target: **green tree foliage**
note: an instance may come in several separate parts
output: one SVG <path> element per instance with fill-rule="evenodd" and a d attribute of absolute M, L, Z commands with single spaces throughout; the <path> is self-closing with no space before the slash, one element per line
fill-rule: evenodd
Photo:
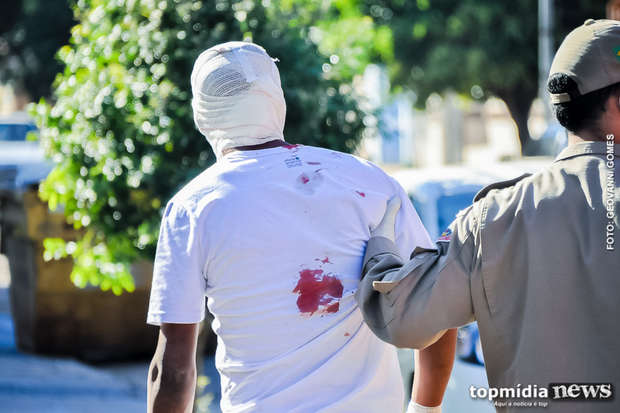
<path fill-rule="evenodd" d="M 363 14 L 358 1 L 354 0 L 338 0 L 318 2 L 314 0 L 290 0 L 282 1 L 276 8 L 269 8 L 277 14 L 278 18 L 287 20 L 292 24 L 301 28 L 303 34 L 318 46 L 319 50 L 325 55 L 332 57 L 332 61 L 338 62 L 333 67 L 336 76 L 345 79 L 350 79 L 362 73 L 367 65 L 372 62 L 388 64 L 393 64 L 394 58 L 392 32 L 389 26 L 377 24 L 370 16 Z"/>
<path fill-rule="evenodd" d="M 448 89 L 479 99 L 491 96 L 497 96 L 505 101 L 518 127 L 522 148 L 529 137 L 527 118 L 530 106 L 538 91 L 538 13 L 536 0 L 497 1 L 493 0 L 462 0 L 457 2 L 450 0 L 360 0 L 360 6 L 363 13 L 372 17 L 377 24 L 392 28 L 394 43 L 394 60 L 390 72 L 396 84 L 410 88 L 418 94 L 418 105 L 422 107 L 431 93 L 444 91 Z M 556 27 L 554 31 L 557 47 L 564 36 L 588 17 L 603 18 L 606 0 L 580 0 L 572 2 L 555 1 Z"/>
<path fill-rule="evenodd" d="M 59 239 L 48 240 L 46 247 L 46 259 L 72 256 L 75 264 L 71 279 L 80 287 L 89 283 L 119 293 L 133 290 L 133 282 L 128 270 L 129 263 L 142 257 L 153 258 L 162 210 L 168 198 L 186 182 L 215 161 L 206 140 L 194 128 L 190 102 L 191 96 L 189 78 L 194 60 L 202 50 L 221 42 L 250 38 L 280 59 L 279 67 L 288 108 L 285 135 L 289 141 L 349 151 L 355 147 L 363 129 L 363 114 L 356 105 L 349 78 L 327 66 L 330 57 L 322 54 L 294 20 L 277 18 L 283 7 L 250 1 L 130 0 L 78 0 L 73 8 L 78 25 L 72 28 L 70 44 L 61 48 L 58 54 L 65 70 L 55 80 L 55 104 L 41 102 L 32 109 L 41 130 L 41 141 L 57 165 L 40 187 L 40 194 L 52 209 L 62 204 L 69 221 L 86 234 L 78 243 L 67 243 Z"/>
<path fill-rule="evenodd" d="M 561 42 L 568 33 L 578 26 L 582 24 L 589 18 L 598 19 L 605 18 L 606 6 L 609 0 L 574 0 L 570 2 L 564 2 L 560 0 L 555 0 L 554 19 L 556 27 L 554 33 L 555 46 L 558 47 Z"/>
<path fill-rule="evenodd" d="M 9 83 L 17 90 L 25 93 L 36 101 L 41 97 L 48 97 L 51 91 L 50 87 L 55 76 L 63 68 L 55 58 L 56 51 L 69 40 L 70 32 L 70 27 L 75 24 L 68 0 L 8 0 L 0 2 L 0 83 Z"/>

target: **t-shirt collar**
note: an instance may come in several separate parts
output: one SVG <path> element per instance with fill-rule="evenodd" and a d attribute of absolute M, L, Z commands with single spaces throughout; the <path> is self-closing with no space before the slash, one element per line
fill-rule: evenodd
<path fill-rule="evenodd" d="M 218 161 L 227 161 L 240 160 L 253 159 L 271 155 L 292 152 L 292 150 L 303 145 L 286 145 L 284 146 L 279 146 L 271 148 L 262 149 L 254 150 L 242 150 L 232 151 L 218 158 Z"/>
<path fill-rule="evenodd" d="M 578 156 L 587 155 L 606 155 L 608 152 L 607 143 L 598 141 L 599 142 L 582 142 L 570 145 L 560 152 L 555 159 L 556 162 L 559 161 Z M 615 157 L 620 157 L 620 144 L 613 144 Z"/>

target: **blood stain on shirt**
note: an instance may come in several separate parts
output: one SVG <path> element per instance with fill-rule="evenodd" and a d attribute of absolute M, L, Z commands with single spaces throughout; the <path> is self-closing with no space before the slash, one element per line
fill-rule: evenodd
<path fill-rule="evenodd" d="M 325 310 L 325 312 L 330 313 L 334 313 L 338 311 L 339 309 L 339 302 L 337 302 L 330 304 Z"/>
<path fill-rule="evenodd" d="M 318 187 L 322 185 L 324 179 L 322 174 L 318 171 L 313 171 L 315 172 L 310 174 L 302 173 L 296 177 L 296 188 L 302 192 L 310 195 L 315 193 Z"/>
<path fill-rule="evenodd" d="M 290 150 L 293 149 L 297 148 L 300 145 L 296 144 L 287 144 L 285 145 L 281 145 L 285 148 Z"/>
<path fill-rule="evenodd" d="M 339 301 L 343 294 L 343 286 L 340 280 L 335 276 L 326 274 L 320 269 L 304 269 L 299 272 L 299 280 L 292 292 L 299 294 L 297 301 L 297 305 L 300 312 L 307 315 L 312 315 L 315 313 L 336 313 L 339 309 Z"/>
<path fill-rule="evenodd" d="M 366 197 L 366 194 L 363 192 L 359 191 L 355 191 L 356 193 L 362 197 Z"/>
<path fill-rule="evenodd" d="M 350 333 L 347 332 L 343 335 L 346 337 L 350 336 Z"/>
<path fill-rule="evenodd" d="M 315 261 L 318 261 L 324 264 L 328 264 L 327 263 L 331 264 L 330 260 L 329 262 L 329 257 L 326 257 L 323 259 L 316 258 Z"/>

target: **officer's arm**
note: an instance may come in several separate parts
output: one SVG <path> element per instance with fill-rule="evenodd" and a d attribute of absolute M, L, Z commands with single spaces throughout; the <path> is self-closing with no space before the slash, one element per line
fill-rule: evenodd
<path fill-rule="evenodd" d="M 162 323 L 160 330 L 157 348 L 149 369 L 148 381 L 147 412 L 152 413 L 186 413 L 192 411 L 196 379 L 196 350 L 199 324 L 178 324 Z"/>
<path fill-rule="evenodd" d="M 364 261 L 363 274 L 356 296 L 359 305 L 369 326 L 378 337 L 399 347 L 424 348 L 438 340 L 446 330 L 469 323 L 474 320 L 470 286 L 470 274 L 478 261 L 477 210 L 479 206 L 476 204 L 459 215 L 450 227 L 452 240 L 441 240 L 436 243 L 436 249 L 416 249 L 408 262 L 404 262 L 397 252 L 396 247 L 390 239 L 380 236 L 372 237 L 369 241 Z"/>

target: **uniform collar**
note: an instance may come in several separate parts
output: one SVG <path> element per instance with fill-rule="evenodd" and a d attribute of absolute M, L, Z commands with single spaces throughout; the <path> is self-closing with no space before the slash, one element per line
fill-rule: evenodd
<path fill-rule="evenodd" d="M 555 161 L 559 161 L 582 155 L 607 155 L 607 143 L 599 141 L 597 142 L 583 142 L 569 145 L 556 157 Z M 615 157 L 620 157 L 620 144 L 613 144 Z"/>

